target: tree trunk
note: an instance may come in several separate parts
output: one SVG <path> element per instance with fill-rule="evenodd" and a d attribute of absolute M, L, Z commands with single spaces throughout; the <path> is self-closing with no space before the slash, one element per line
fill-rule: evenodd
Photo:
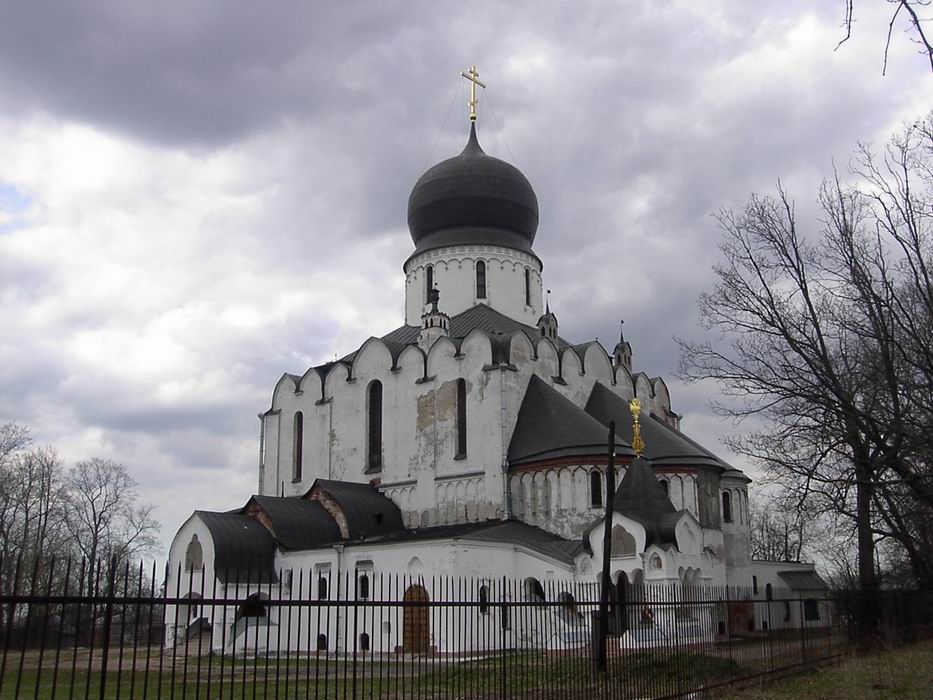
<path fill-rule="evenodd" d="M 874 562 L 875 558 L 874 553 L 875 547 L 871 524 L 872 471 L 868 460 L 856 456 L 856 498 L 859 592 L 859 621 L 860 643 L 864 646 L 872 646 L 876 640 L 879 615 L 879 594 Z"/>

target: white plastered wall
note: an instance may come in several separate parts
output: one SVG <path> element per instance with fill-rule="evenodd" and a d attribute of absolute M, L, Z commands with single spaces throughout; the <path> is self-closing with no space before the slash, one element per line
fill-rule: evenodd
<path fill-rule="evenodd" d="M 484 304 L 512 318 L 532 326 L 536 324 L 544 309 L 540 260 L 528 253 L 497 246 L 452 246 L 424 252 L 410 259 L 405 265 L 406 281 L 406 324 L 420 326 L 422 315 L 428 307 L 426 303 L 426 266 L 432 266 L 435 285 L 440 293 L 439 309 L 452 317 L 478 304 Z M 486 299 L 477 297 L 476 261 L 483 261 L 486 266 Z M 526 304 L 525 269 L 530 270 L 530 304 Z"/>

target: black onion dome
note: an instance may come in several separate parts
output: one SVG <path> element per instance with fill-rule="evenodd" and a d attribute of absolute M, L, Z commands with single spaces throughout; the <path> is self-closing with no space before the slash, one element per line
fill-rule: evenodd
<path fill-rule="evenodd" d="M 473 124 L 468 142 L 461 153 L 432 167 L 421 176 L 410 194 L 408 208 L 408 224 L 417 252 L 443 246 L 466 244 L 487 244 L 500 245 L 530 252 L 538 224 L 538 209 L 537 198 L 527 178 L 513 165 L 485 153 L 479 145 Z"/>

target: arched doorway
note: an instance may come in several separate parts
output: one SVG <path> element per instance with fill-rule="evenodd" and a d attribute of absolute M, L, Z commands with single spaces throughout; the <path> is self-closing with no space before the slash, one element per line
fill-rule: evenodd
<path fill-rule="evenodd" d="M 268 595 L 261 593 L 254 593 L 249 595 L 237 609 L 236 616 L 237 620 L 246 618 L 259 619 L 265 619 L 267 615 L 266 606 L 264 601 L 268 599 Z"/>
<path fill-rule="evenodd" d="M 185 644 L 196 639 L 200 645 L 200 637 L 210 632 L 210 626 L 201 613 L 200 602 L 202 598 L 201 594 L 197 592 L 189 592 L 182 597 L 185 602 L 177 606 L 177 618 L 175 622 L 175 633 L 176 643 Z"/>
<path fill-rule="evenodd" d="M 248 646 L 258 648 L 266 643 L 269 634 L 265 629 L 271 624 L 268 615 L 267 602 L 270 596 L 263 592 L 257 592 L 249 595 L 237 606 L 230 634 L 227 643 L 234 648 L 241 648 L 245 651 Z"/>
<path fill-rule="evenodd" d="M 405 604 L 403 608 L 403 650 L 407 653 L 428 653 L 430 646 L 430 619 L 428 605 L 429 597 L 424 587 L 419 584 L 413 584 L 406 589 L 403 600 Z"/>
<path fill-rule="evenodd" d="M 199 592 L 189 592 L 184 595 L 183 599 L 189 602 L 178 606 L 178 624 L 182 626 L 186 627 L 196 620 L 200 615 L 200 605 L 199 601 L 203 598 Z"/>

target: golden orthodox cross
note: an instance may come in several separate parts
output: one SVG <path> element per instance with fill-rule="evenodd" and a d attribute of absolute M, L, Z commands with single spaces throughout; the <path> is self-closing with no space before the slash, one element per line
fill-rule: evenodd
<path fill-rule="evenodd" d="M 477 117 L 476 110 L 477 101 L 476 94 L 476 85 L 485 88 L 485 84 L 478 80 L 479 76 L 475 65 L 473 65 L 468 72 L 461 72 L 461 76 L 465 78 L 471 82 L 471 88 L 469 105 L 470 107 L 470 118 L 471 122 L 475 122 Z"/>
<path fill-rule="evenodd" d="M 640 420 L 641 404 L 639 399 L 636 397 L 630 401 L 630 410 L 633 420 L 633 439 L 631 445 L 637 457 L 641 457 L 645 448 L 645 444 L 640 432 Z"/>

